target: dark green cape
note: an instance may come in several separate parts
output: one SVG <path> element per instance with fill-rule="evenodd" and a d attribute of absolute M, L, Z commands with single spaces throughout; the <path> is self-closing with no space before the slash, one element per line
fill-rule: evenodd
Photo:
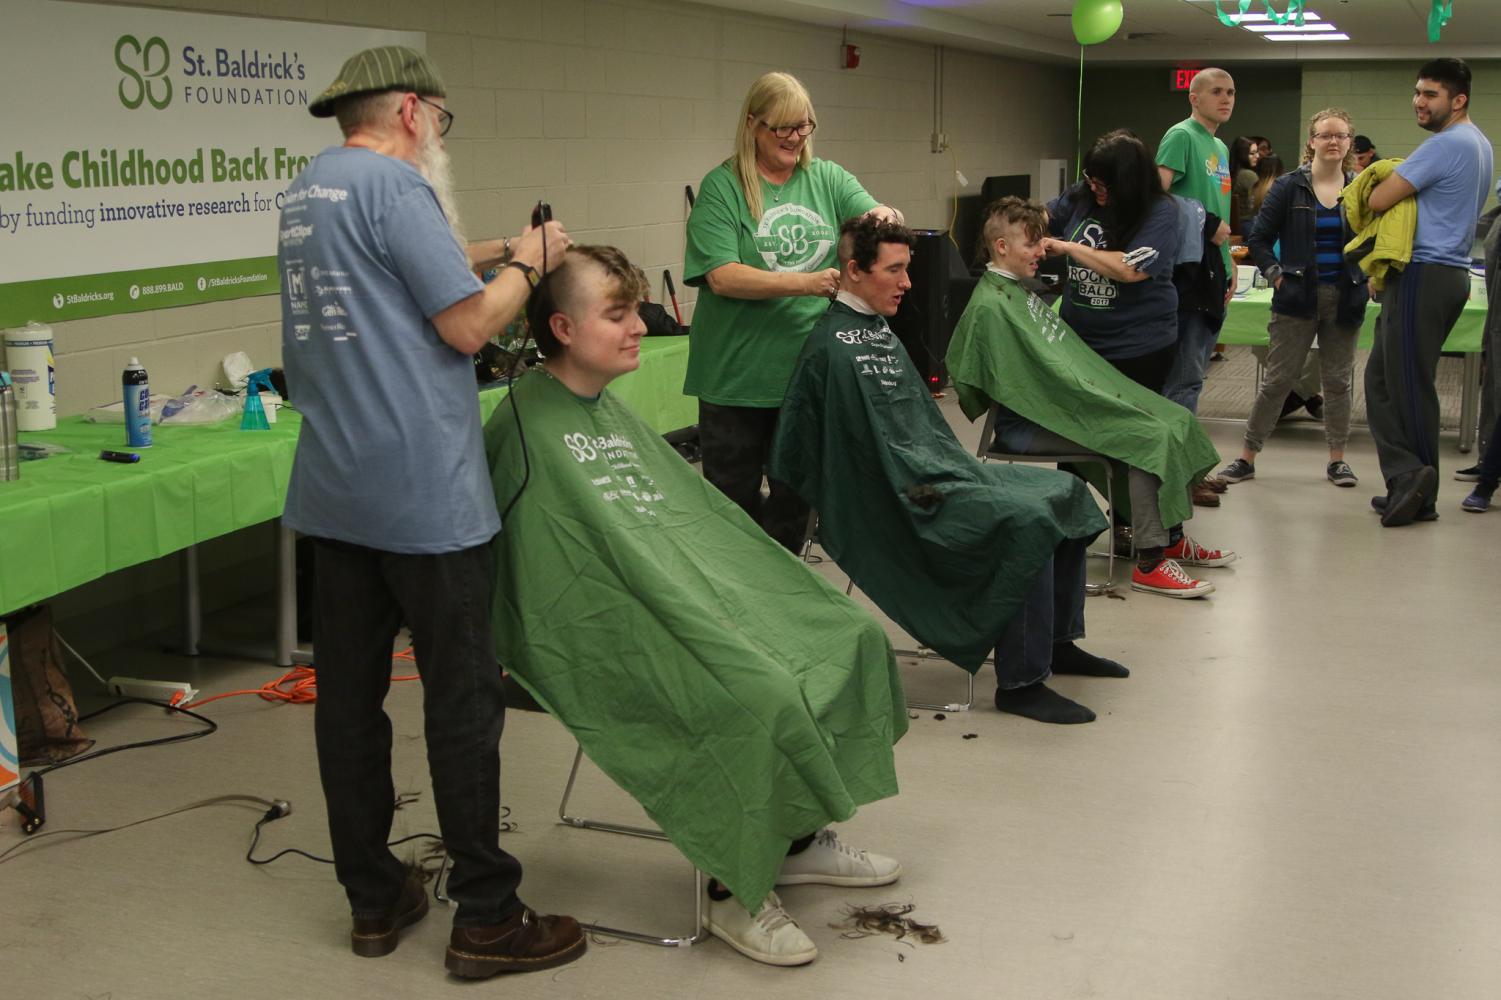
<path fill-rule="evenodd" d="M 892 746 L 908 727 L 903 695 L 888 641 L 880 624 L 773 541 L 607 390 L 596 400 L 580 399 L 549 375 L 534 371 L 514 388 L 531 465 L 530 479 L 495 542 L 498 569 L 492 611 L 498 660 L 575 736 L 592 761 L 640 803 L 691 863 L 718 878 L 753 911 L 771 888 L 791 840 L 852 815 L 858 805 L 897 793 Z M 522 463 L 513 408 L 503 404 L 485 427 L 486 444 L 497 500 L 503 510 L 521 485 Z"/>
<path fill-rule="evenodd" d="M 994 647 L 1056 546 L 1065 539 L 1094 538 L 1106 524 L 1086 485 L 1072 475 L 1034 466 L 982 464 L 961 446 L 899 342 L 882 317 L 863 315 L 836 301 L 818 323 L 804 347 L 783 405 L 771 461 L 772 474 L 792 487 L 819 512 L 820 540 L 827 552 L 892 620 L 944 657 L 974 673 Z"/>
<path fill-rule="evenodd" d="M 947 366 L 965 413 L 971 420 L 980 418 L 997 401 L 1041 427 L 1132 467 L 1142 469 L 1160 477 L 1159 506 L 1164 525 L 1177 525 L 1192 516 L 1188 488 L 1202 479 L 1219 461 L 1218 453 L 1194 416 L 1185 408 L 1130 380 L 1083 342 L 1043 301 L 1014 280 L 988 270 L 978 285 L 958 325 L 947 354 Z"/>

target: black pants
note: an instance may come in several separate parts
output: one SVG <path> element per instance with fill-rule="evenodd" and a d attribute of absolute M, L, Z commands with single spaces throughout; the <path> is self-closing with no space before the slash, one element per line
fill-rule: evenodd
<path fill-rule="evenodd" d="M 780 412 L 777 408 L 723 406 L 700 400 L 699 427 L 703 472 L 708 481 L 749 514 L 769 536 L 795 554 L 801 553 L 806 532 L 809 507 L 786 484 L 770 478 L 766 472 Z M 763 476 L 769 482 L 769 496 L 762 492 Z"/>
<path fill-rule="evenodd" d="M 1177 347 L 1175 343 L 1148 354 L 1125 359 L 1105 359 L 1116 369 L 1138 384 L 1160 395 L 1163 393 L 1167 378 L 1177 357 Z"/>
<path fill-rule="evenodd" d="M 378 917 L 400 897 L 405 869 L 388 847 L 395 797 L 391 773 L 392 727 L 382 705 L 390 684 L 392 644 L 403 620 L 411 627 L 423 687 L 426 748 L 441 836 L 454 863 L 447 890 L 458 905 L 454 926 L 473 927 L 501 922 L 516 908 L 521 863 L 499 848 L 500 742 L 506 705 L 491 638 L 489 607 L 494 571 L 490 545 L 437 555 L 399 554 L 316 538 L 316 745 L 337 874 L 357 918 Z"/>
<path fill-rule="evenodd" d="M 1383 290 L 1374 343 L 1365 374 L 1368 425 L 1376 444 L 1381 471 L 1388 483 L 1396 477 L 1426 466 L 1438 467 L 1439 403 L 1435 382 L 1436 369 L 1443 343 L 1461 314 L 1468 296 L 1468 275 L 1465 268 L 1414 261 L 1401 272 L 1390 272 Z"/>

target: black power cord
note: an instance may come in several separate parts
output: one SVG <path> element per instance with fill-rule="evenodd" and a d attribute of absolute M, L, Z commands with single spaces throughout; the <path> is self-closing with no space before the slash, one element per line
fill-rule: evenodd
<path fill-rule="evenodd" d="M 515 374 L 524 356 L 531 335 L 530 324 L 526 323 L 523 328 L 523 338 L 507 373 L 508 395 L 516 425 L 518 438 L 523 459 L 523 478 L 516 492 L 500 514 L 500 520 L 504 523 L 529 483 L 530 471 L 529 452 L 526 445 L 523 426 L 515 393 Z M 539 200 L 532 213 L 532 226 L 542 230 L 542 259 L 541 280 L 545 280 L 548 273 L 548 258 L 545 225 L 552 220 L 552 211 L 549 203 Z M 536 293 L 536 288 L 532 288 L 528 298 Z"/>
<path fill-rule="evenodd" d="M 117 752 L 196 740 L 213 734 L 220 728 L 214 721 L 193 711 L 164 702 L 147 699 L 126 697 L 78 718 L 80 724 L 94 719 L 125 705 L 134 704 L 147 705 L 187 716 L 203 724 L 204 728 L 190 732 L 147 740 L 130 742 L 97 749 L 40 768 L 31 773 L 44 775 L 60 769 L 100 758 Z"/>

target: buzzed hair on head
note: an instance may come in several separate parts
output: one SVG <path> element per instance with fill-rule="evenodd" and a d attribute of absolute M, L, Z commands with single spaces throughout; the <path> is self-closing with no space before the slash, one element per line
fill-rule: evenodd
<path fill-rule="evenodd" d="M 1004 236 L 1007 228 L 1011 226 L 1020 226 L 1029 239 L 1038 240 L 1047 232 L 1047 213 L 1041 204 L 1014 196 L 1005 196 L 987 206 L 983 214 L 981 255 L 987 258 L 996 241 Z"/>
<path fill-rule="evenodd" d="M 583 279 L 592 268 L 604 273 L 609 300 L 635 305 L 644 299 L 649 289 L 644 274 L 630 262 L 619 248 L 603 245 L 574 245 L 569 248 L 562 262 L 544 277 L 532 294 L 527 307 L 527 319 L 538 348 L 544 357 L 553 357 L 562 352 L 562 345 L 553 334 L 550 325 L 551 316 L 560 313 L 575 318 L 575 311 L 581 308 L 580 293 Z"/>
<path fill-rule="evenodd" d="M 1199 71 L 1194 77 L 1190 86 L 1190 93 L 1199 94 L 1210 85 L 1210 81 L 1220 78 L 1233 79 L 1228 71 L 1215 67 L 1208 67 Z"/>
<path fill-rule="evenodd" d="M 899 223 L 878 218 L 867 214 L 848 220 L 841 226 L 837 252 L 839 262 L 842 267 L 853 260 L 860 270 L 868 272 L 873 268 L 882 244 L 890 243 L 906 245 L 910 249 L 915 246 L 916 240 L 911 230 Z"/>

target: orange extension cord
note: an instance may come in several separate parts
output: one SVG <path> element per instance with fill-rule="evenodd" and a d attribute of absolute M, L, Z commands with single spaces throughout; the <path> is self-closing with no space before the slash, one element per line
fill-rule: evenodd
<path fill-rule="evenodd" d="M 178 708 L 195 709 L 212 702 L 227 698 L 254 694 L 267 701 L 297 704 L 309 704 L 316 701 L 316 672 L 314 667 L 298 666 L 275 680 L 269 682 L 258 688 L 226 692 L 184 703 L 179 703 L 180 693 L 171 703 Z M 416 662 L 412 647 L 393 655 L 393 660 L 403 660 Z M 419 674 L 392 676 L 392 682 L 419 680 Z"/>

